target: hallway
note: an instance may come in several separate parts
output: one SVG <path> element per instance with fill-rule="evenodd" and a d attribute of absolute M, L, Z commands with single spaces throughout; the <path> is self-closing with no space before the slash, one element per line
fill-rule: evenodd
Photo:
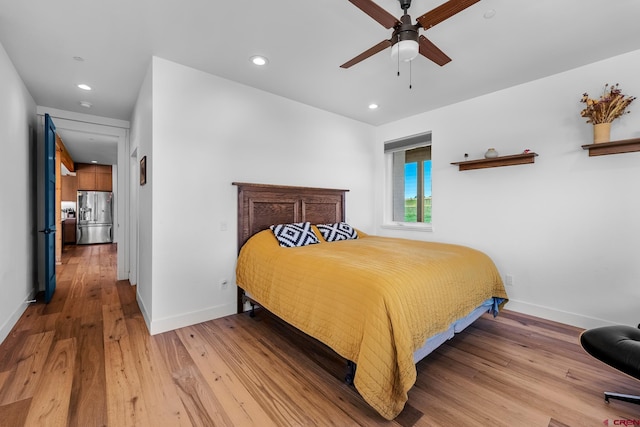
<path fill-rule="evenodd" d="M 103 311 L 103 307 L 119 307 L 130 317 L 139 317 L 141 328 L 145 328 L 135 300 L 135 293 L 127 281 L 116 282 L 116 244 L 84 246 L 65 246 L 62 256 L 62 264 L 56 267 L 57 288 L 52 300 L 47 306 L 40 301 L 29 306 L 12 332 L 0 347 L 0 426 L 41 425 L 45 418 L 48 425 L 76 425 L 80 426 L 107 425 L 105 385 L 105 361 L 103 347 L 103 335 L 104 325 L 111 325 L 118 313 L 113 313 L 109 310 Z"/>

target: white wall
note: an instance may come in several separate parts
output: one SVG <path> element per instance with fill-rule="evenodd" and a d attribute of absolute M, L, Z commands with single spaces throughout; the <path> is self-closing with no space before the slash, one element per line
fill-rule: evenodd
<path fill-rule="evenodd" d="M 35 144 L 36 108 L 35 103 L 7 55 L 2 45 L 0 45 L 0 113 L 0 144 L 4 161 L 0 171 L 0 250 L 0 343 L 4 340 L 27 306 L 26 301 L 32 298 L 35 287 L 35 240 L 36 236 L 35 221 Z"/>
<path fill-rule="evenodd" d="M 130 218 L 130 242 L 131 256 L 130 261 L 131 267 L 137 275 L 137 299 L 146 322 L 149 327 L 153 315 L 152 248 L 153 241 L 152 236 L 153 213 L 152 206 L 152 191 L 154 184 L 152 177 L 153 168 L 150 159 L 152 155 L 152 68 L 150 64 L 141 87 L 131 120 L 130 139 L 130 155 L 135 163 L 131 168 L 131 172 L 136 171 L 136 165 L 143 156 L 147 156 L 147 185 L 140 186 L 139 172 L 130 174 L 130 204 L 132 208 Z"/>
<path fill-rule="evenodd" d="M 640 220 L 640 152 L 592 157 L 580 146 L 592 143 L 592 127 L 579 116 L 581 95 L 586 91 L 594 98 L 600 94 L 605 83 L 619 83 L 625 94 L 640 95 L 640 81 L 637 75 L 640 64 L 640 50 L 560 74 L 388 124 L 377 128 L 376 175 L 379 190 L 376 195 L 377 221 L 383 217 L 384 158 L 381 147 L 384 141 L 429 130 L 433 130 L 433 232 L 405 232 L 379 228 L 379 234 L 465 244 L 485 251 L 494 259 L 501 273 L 513 275 L 515 284 L 507 289 L 511 301 L 508 308 L 584 327 L 616 323 L 637 325 L 640 299 Z M 450 162 L 461 161 L 465 152 L 470 159 L 481 158 L 488 147 L 495 147 L 501 155 L 516 154 L 528 148 L 539 154 L 534 164 L 459 172 Z M 614 122 L 612 128 L 612 140 L 640 137 L 640 100 L 631 105 L 631 113 Z"/>
<path fill-rule="evenodd" d="M 140 289 L 152 288 L 150 332 L 156 333 L 234 313 L 236 305 L 236 290 L 233 284 L 222 290 L 219 285 L 221 278 L 233 283 L 237 249 L 236 236 L 237 190 L 232 181 L 322 187 L 347 188 L 347 216 L 349 221 L 366 231 L 373 231 L 374 163 L 374 128 L 370 126 L 155 57 L 152 66 L 152 96 L 146 92 L 138 104 L 152 98 L 153 113 L 152 148 L 140 145 L 139 156 L 147 155 L 148 184 L 140 189 Z M 151 227 L 151 236 L 143 236 L 144 227 Z M 142 259 L 142 253 L 151 254 L 149 258 Z M 151 208 L 142 208 L 149 201 Z"/>

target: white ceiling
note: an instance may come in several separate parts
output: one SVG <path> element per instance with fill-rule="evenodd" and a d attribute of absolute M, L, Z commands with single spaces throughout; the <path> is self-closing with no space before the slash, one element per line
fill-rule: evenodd
<path fill-rule="evenodd" d="M 119 140 L 116 135 L 103 134 L 99 133 L 75 130 L 57 126 L 56 132 L 62 140 L 67 150 L 73 158 L 74 162 L 81 163 L 89 163 L 94 162 L 100 164 L 117 164 L 117 145 Z"/>
<path fill-rule="evenodd" d="M 247 0 L 243 1 L 199 0 L 122 0 L 100 1 L 74 0 L 0 0 L 0 41 L 38 105 L 128 121 L 150 59 L 154 55 L 363 122 L 378 125 L 587 64 L 640 48 L 640 0 L 483 0 L 429 30 L 421 32 L 453 59 L 442 68 L 420 56 L 412 63 L 411 75 L 413 88 L 409 90 L 409 67 L 402 63 L 400 77 L 387 49 L 345 71 L 339 65 L 390 36 L 390 32 L 346 0 Z M 441 4 L 444 0 L 414 0 L 409 13 L 414 18 Z M 376 0 L 396 18 L 402 14 L 397 0 Z M 269 57 L 269 65 L 259 69 L 248 61 L 255 53 Z M 75 85 L 84 82 L 95 89 L 85 93 Z M 484 18 L 485 11 L 496 10 L 493 19 Z M 376 111 L 366 108 L 373 101 L 381 106 Z M 79 105 L 80 100 L 92 103 L 90 110 Z M 617 77 L 612 69 L 611 82 Z"/>

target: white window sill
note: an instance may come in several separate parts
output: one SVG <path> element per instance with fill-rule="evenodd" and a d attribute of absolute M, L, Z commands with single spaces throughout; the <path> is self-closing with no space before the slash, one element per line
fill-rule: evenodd
<path fill-rule="evenodd" d="M 391 223 L 386 223 L 381 225 L 381 228 L 385 229 L 402 230 L 406 230 L 426 232 L 433 232 L 433 228 L 432 224 L 418 223 L 396 222 Z"/>

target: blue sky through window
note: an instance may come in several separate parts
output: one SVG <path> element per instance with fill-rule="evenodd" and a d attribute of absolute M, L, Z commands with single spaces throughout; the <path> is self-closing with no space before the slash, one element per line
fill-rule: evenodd
<path fill-rule="evenodd" d="M 417 162 L 405 164 L 405 199 L 417 197 Z M 431 197 L 431 160 L 428 160 L 424 162 L 424 179 L 425 197 Z"/>

